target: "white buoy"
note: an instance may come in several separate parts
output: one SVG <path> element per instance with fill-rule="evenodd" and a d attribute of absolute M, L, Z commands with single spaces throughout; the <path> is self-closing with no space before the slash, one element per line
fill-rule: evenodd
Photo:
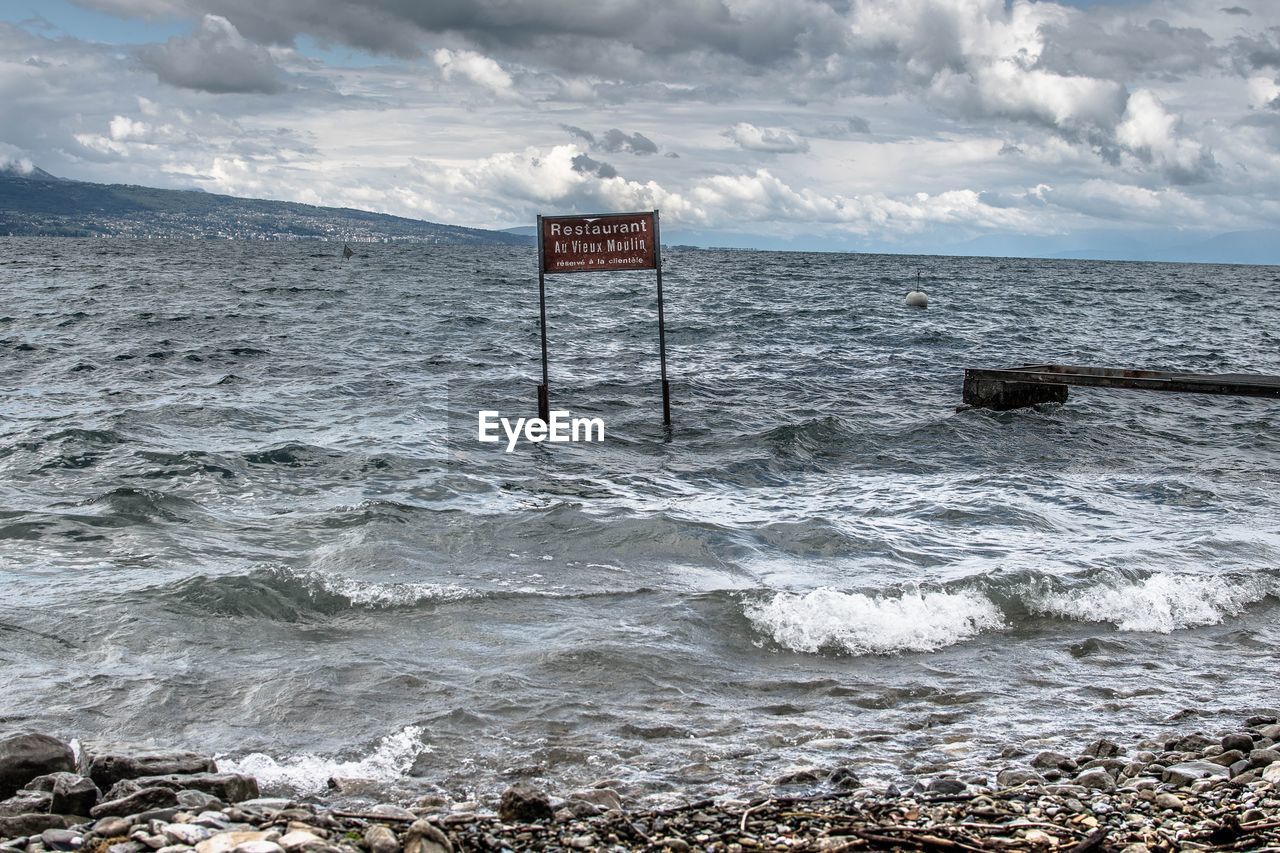
<path fill-rule="evenodd" d="M 911 307 L 928 308 L 928 297 L 925 292 L 918 290 L 912 290 L 906 295 L 905 302 L 906 305 Z"/>

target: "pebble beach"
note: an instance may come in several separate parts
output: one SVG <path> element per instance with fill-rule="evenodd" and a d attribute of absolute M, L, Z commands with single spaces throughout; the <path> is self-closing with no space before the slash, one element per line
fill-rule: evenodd
<path fill-rule="evenodd" d="M 0 850 L 27 853 L 444 853 L 455 851 L 556 850 L 746 851 L 923 850 L 1093 851 L 1280 850 L 1280 724 L 1273 714 L 1252 715 L 1231 731 L 1190 731 L 1160 740 L 1097 739 L 1072 754 L 1009 745 L 993 778 L 944 772 L 883 788 L 866 787 L 847 769 L 815 770 L 776 779 L 776 796 L 708 799 L 659 810 L 636 807 L 624 787 L 605 779 L 583 790 L 552 792 L 522 782 L 508 787 L 496 802 L 453 802 L 439 795 L 398 802 L 333 805 L 322 796 L 296 798 L 263 788 L 252 775 L 220 771 L 214 758 L 191 752 L 93 748 L 34 732 L 0 740 Z M 814 793 L 797 797 L 786 792 L 804 784 Z"/>

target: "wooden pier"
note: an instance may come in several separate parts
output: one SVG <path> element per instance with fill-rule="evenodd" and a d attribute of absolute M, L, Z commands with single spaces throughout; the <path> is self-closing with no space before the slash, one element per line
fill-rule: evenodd
<path fill-rule="evenodd" d="M 1048 402 L 1065 403 L 1069 386 L 1244 396 L 1280 399 L 1280 376 L 1261 374 L 1198 374 L 1151 370 L 1087 367 L 1050 364 L 1038 364 L 1003 369 L 970 368 L 965 370 L 963 401 L 970 406 L 1004 411 Z"/>

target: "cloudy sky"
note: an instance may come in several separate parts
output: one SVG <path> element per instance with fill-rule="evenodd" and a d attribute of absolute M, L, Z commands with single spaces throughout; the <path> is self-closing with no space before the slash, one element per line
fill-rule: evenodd
<path fill-rule="evenodd" d="M 1280 3 L 1275 0 L 1063 0 L 294 0 L 0 0 L 0 162 L 36 165 L 61 176 L 359 207 L 436 221 L 494 228 L 531 224 L 536 213 L 662 208 L 664 228 L 707 243 L 934 251 L 1029 244 L 1087 248 L 1127 234 L 1173 241 L 1280 227 Z"/>

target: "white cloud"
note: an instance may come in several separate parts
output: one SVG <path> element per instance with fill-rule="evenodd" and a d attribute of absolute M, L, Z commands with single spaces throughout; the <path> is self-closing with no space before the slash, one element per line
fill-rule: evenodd
<path fill-rule="evenodd" d="M 494 60 L 481 54 L 466 50 L 453 50 L 441 48 L 432 53 L 432 58 L 446 81 L 458 78 L 468 81 L 495 96 L 501 98 L 517 98 L 513 78 Z"/>
<path fill-rule="evenodd" d="M 760 127 L 744 122 L 739 122 L 723 134 L 745 150 L 770 153 L 800 153 L 809 151 L 808 142 L 798 134 L 783 128 L 771 127 Z"/>
<path fill-rule="evenodd" d="M 1255 109 L 1276 106 L 1280 99 L 1280 83 L 1273 79 L 1259 76 L 1254 76 L 1247 81 L 1248 102 L 1250 107 Z"/>
<path fill-rule="evenodd" d="M 1186 183 L 1204 179 L 1216 165 L 1211 155 L 1200 143 L 1183 135 L 1180 119 L 1171 113 L 1154 93 L 1144 89 L 1133 93 L 1129 98 L 1122 121 L 1116 129 L 1116 140 L 1140 158 L 1154 163 L 1165 170 L 1176 183 Z"/>
<path fill-rule="evenodd" d="M 144 122 L 133 120 L 125 116 L 116 115 L 109 124 L 109 134 L 111 139 L 118 142 L 134 139 L 146 138 L 151 128 Z"/>
<path fill-rule="evenodd" d="M 7 143 L 0 141 L 0 171 L 10 171 L 22 175 L 28 174 L 33 170 L 34 165 L 30 158 L 20 149 Z"/>

